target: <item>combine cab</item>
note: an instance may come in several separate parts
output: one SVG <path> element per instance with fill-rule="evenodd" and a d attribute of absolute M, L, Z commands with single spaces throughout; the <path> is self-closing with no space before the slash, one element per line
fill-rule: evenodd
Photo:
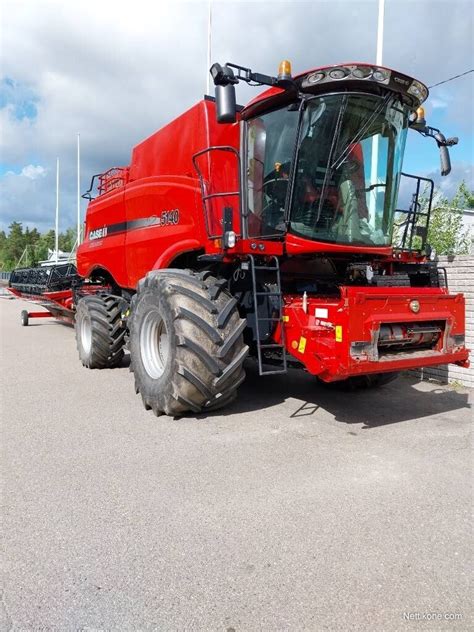
<path fill-rule="evenodd" d="M 244 359 L 253 357 L 262 375 L 286 372 L 289 366 L 305 369 L 323 382 L 380 385 L 392 379 L 400 370 L 450 362 L 468 367 L 468 352 L 464 344 L 464 296 L 449 294 L 444 272 L 430 259 L 427 241 L 433 182 L 401 171 L 408 130 L 433 138 L 440 149 L 442 175 L 450 172 L 448 147 L 458 142 L 427 126 L 421 105 L 429 93 L 423 83 L 390 69 L 364 64 L 347 64 L 321 68 L 293 77 L 286 61 L 275 78 L 232 64 L 211 67 L 216 91 L 133 149 L 130 166 L 114 168 L 93 178 L 89 192 L 84 241 L 77 251 L 77 271 L 81 281 L 71 280 L 68 309 L 75 314 L 76 337 L 81 362 L 92 369 L 119 365 L 127 339 L 136 389 L 147 409 L 176 416 L 212 410 L 232 402 L 244 377 Z M 243 108 L 236 105 L 235 86 L 239 81 L 268 85 L 268 89 Z M 414 190 L 409 208 L 396 208 L 401 178 L 407 178 Z M 422 205 L 421 196 L 428 194 L 429 203 Z"/>

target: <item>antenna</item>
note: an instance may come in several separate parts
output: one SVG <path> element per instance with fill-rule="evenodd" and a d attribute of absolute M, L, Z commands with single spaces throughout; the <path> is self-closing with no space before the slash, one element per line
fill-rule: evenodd
<path fill-rule="evenodd" d="M 211 56 L 211 47 L 212 17 L 212 0 L 208 0 L 208 31 L 207 54 L 206 82 L 206 94 L 209 95 L 210 93 L 210 78 Z"/>
<path fill-rule="evenodd" d="M 382 66 L 383 48 L 384 26 L 384 16 L 385 0 L 378 0 L 378 16 L 377 37 L 376 60 L 376 66 Z M 377 182 L 378 168 L 379 135 L 374 135 L 372 139 L 371 156 L 371 163 L 370 184 L 374 184 Z M 375 222 L 375 215 L 377 196 L 377 188 L 374 188 L 369 201 L 369 210 L 373 215 Z"/>

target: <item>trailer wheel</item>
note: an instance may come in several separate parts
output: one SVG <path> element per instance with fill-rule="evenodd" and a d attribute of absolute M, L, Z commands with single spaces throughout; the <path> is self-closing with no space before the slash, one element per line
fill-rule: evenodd
<path fill-rule="evenodd" d="M 75 320 L 75 328 L 77 347 L 82 364 L 91 369 L 112 368 L 120 364 L 124 354 L 123 347 L 126 330 L 122 323 L 121 317 L 123 305 L 123 301 L 119 297 L 96 294 L 81 298 L 77 305 Z"/>
<path fill-rule="evenodd" d="M 21 325 L 24 326 L 28 326 L 29 322 L 29 315 L 27 310 L 22 310 L 21 313 Z"/>
<path fill-rule="evenodd" d="M 227 405 L 235 398 L 238 387 L 245 378 L 243 364 L 249 348 L 243 343 L 243 331 L 247 322 L 240 318 L 236 306 L 237 302 L 224 288 L 225 280 L 218 280 L 209 273 L 195 273 L 188 270 L 168 269 L 160 271 L 153 271 L 140 281 L 137 294 L 132 298 L 131 313 L 129 318 L 131 369 L 134 373 L 136 392 L 141 394 L 145 409 L 152 409 L 156 415 L 165 414 L 178 417 L 188 412 L 200 413 Z"/>

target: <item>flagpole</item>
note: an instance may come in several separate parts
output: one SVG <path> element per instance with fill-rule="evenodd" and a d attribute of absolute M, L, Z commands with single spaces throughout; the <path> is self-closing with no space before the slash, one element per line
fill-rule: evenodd
<path fill-rule="evenodd" d="M 81 134 L 77 133 L 77 248 L 81 242 L 81 216 L 80 193 L 80 135 Z"/>
<path fill-rule="evenodd" d="M 210 93 L 210 72 L 209 72 L 211 65 L 211 47 L 212 17 L 212 1 L 210 0 L 208 2 L 208 31 L 207 54 L 206 82 L 206 94 L 209 95 Z"/>
<path fill-rule="evenodd" d="M 58 261 L 59 239 L 59 158 L 57 158 L 56 167 L 56 204 L 55 227 L 55 256 L 56 264 Z"/>
<path fill-rule="evenodd" d="M 378 18 L 377 35 L 376 58 L 376 65 L 381 67 L 383 56 L 384 19 L 385 0 L 378 0 Z M 371 159 L 371 165 L 370 184 L 372 185 L 377 183 L 378 173 L 379 134 L 373 136 L 372 140 Z M 374 187 L 369 202 L 369 210 L 375 223 L 375 215 L 377 196 L 377 189 Z"/>
<path fill-rule="evenodd" d="M 377 66 L 382 64 L 383 49 L 384 27 L 384 16 L 385 0 L 379 0 L 378 11 L 378 22 L 377 39 L 376 62 Z"/>

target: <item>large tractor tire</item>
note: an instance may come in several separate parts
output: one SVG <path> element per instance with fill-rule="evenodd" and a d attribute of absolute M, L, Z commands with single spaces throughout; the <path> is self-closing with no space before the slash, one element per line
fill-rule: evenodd
<path fill-rule="evenodd" d="M 97 294 L 83 297 L 77 304 L 75 320 L 75 328 L 77 347 L 80 359 L 85 367 L 92 369 L 113 368 L 120 364 L 124 354 L 123 346 L 126 330 L 122 323 L 122 310 L 125 303 L 118 297 Z"/>
<path fill-rule="evenodd" d="M 133 297 L 129 321 L 131 366 L 135 379 L 135 391 L 140 393 L 146 409 L 152 409 L 156 415 L 165 414 L 177 417 L 189 412 L 197 413 L 217 409 L 229 403 L 236 397 L 237 389 L 245 377 L 243 364 L 249 350 L 243 341 L 243 331 L 247 322 L 239 317 L 237 302 L 224 288 L 226 281 L 217 279 L 207 272 L 195 273 L 188 270 L 166 269 L 151 272 L 139 282 L 137 294 Z"/>

